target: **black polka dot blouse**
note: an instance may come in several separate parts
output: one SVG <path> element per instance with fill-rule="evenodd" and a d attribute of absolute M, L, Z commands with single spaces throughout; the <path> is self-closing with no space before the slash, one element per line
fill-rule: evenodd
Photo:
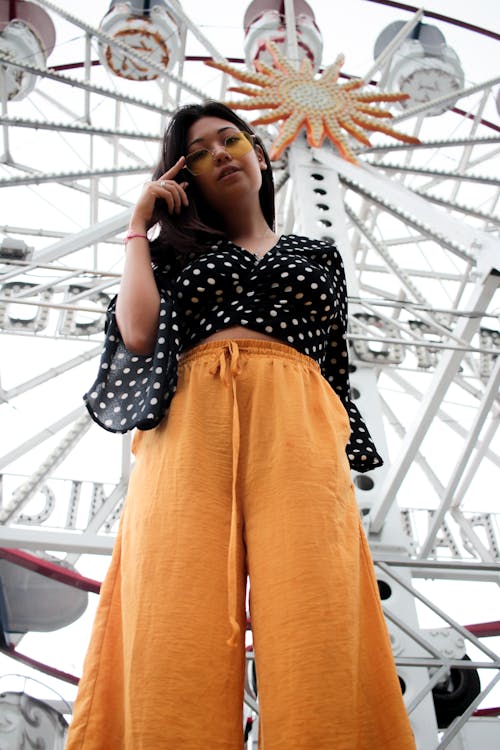
<path fill-rule="evenodd" d="M 317 361 L 325 378 L 341 399 L 349 416 L 352 433 L 346 450 L 351 467 L 359 472 L 373 469 L 382 463 L 356 405 L 350 399 L 346 334 L 347 296 L 343 266 L 340 255 L 334 245 L 326 242 L 288 234 L 280 238 L 275 246 L 261 257 L 222 238 L 208 246 L 205 252 L 193 252 L 180 269 L 167 266 L 154 270 L 160 296 L 160 320 L 155 351 L 149 356 L 133 355 L 123 343 L 114 317 L 114 299 L 108 311 L 105 342 L 97 380 L 84 398 L 91 416 L 104 428 L 113 432 L 125 432 L 133 428 L 148 429 L 155 427 L 165 415 L 176 389 L 178 360 L 181 354 L 215 332 L 238 325 L 268 334 Z"/>

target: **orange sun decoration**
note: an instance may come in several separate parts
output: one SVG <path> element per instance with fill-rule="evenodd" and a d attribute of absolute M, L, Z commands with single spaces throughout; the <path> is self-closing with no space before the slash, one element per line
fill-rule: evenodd
<path fill-rule="evenodd" d="M 338 83 L 339 72 L 344 62 L 344 55 L 339 55 L 334 64 L 326 68 L 320 78 L 316 78 L 310 61 L 307 57 L 302 60 L 299 70 L 295 69 L 271 41 L 265 44 L 275 64 L 272 68 L 259 61 L 255 61 L 256 73 L 242 71 L 230 65 L 213 61 L 206 61 L 207 65 L 230 74 L 236 79 L 255 86 L 230 87 L 230 91 L 247 95 L 250 99 L 226 102 L 228 106 L 234 109 L 248 110 L 270 108 L 269 112 L 252 121 L 254 125 L 270 123 L 283 120 L 279 133 L 270 150 L 270 159 L 278 159 L 289 144 L 296 139 L 301 129 L 305 125 L 308 143 L 313 147 L 320 147 L 326 136 L 332 141 L 343 158 L 355 164 L 359 163 L 349 145 L 347 133 L 366 146 L 372 146 L 363 130 L 381 132 L 407 143 L 419 143 L 419 139 L 399 132 L 381 123 L 379 119 L 392 118 L 391 112 L 372 106 L 372 102 L 393 102 L 409 98 L 405 93 L 362 93 L 358 90 L 365 85 L 363 80 L 350 80 L 342 85 Z"/>

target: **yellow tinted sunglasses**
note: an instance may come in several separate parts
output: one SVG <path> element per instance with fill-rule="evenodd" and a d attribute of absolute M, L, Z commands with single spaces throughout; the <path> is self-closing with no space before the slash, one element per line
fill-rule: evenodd
<path fill-rule="evenodd" d="M 238 131 L 226 136 L 223 143 L 223 148 L 233 157 L 238 158 L 250 152 L 254 146 L 254 135 L 243 131 Z M 185 156 L 185 166 L 191 174 L 197 176 L 210 170 L 214 164 L 215 158 L 215 151 L 205 148 L 193 152 Z"/>

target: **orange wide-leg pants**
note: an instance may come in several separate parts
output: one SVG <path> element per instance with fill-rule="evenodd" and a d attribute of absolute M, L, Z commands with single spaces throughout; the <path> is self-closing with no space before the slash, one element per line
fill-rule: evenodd
<path fill-rule="evenodd" d="M 260 708 L 260 750 L 414 750 L 415 746 L 401 694 L 373 570 L 354 495 L 345 449 L 350 429 L 345 409 L 314 361 L 285 345 L 264 341 L 215 341 L 197 346 L 181 358 L 177 391 L 167 416 L 155 430 L 136 433 L 133 448 L 136 460 L 112 560 L 103 588 L 66 750 L 243 750 L 242 707 L 245 663 L 246 581 L 250 578 L 250 603 Z"/>

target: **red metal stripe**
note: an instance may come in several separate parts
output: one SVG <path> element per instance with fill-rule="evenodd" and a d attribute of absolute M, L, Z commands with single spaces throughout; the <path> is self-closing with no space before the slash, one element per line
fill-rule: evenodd
<path fill-rule="evenodd" d="M 85 577 L 74 571 L 64 568 L 57 564 L 40 558 L 18 549 L 0 548 L 0 557 L 9 561 L 19 566 L 66 584 L 89 592 L 98 594 L 100 591 L 101 583 L 93 579 Z"/>
<path fill-rule="evenodd" d="M 500 706 L 498 707 L 493 707 L 489 708 L 479 709 L 473 713 L 473 716 L 479 717 L 484 716 L 482 717 L 492 716 L 497 717 L 495 716 L 500 716 Z"/>
<path fill-rule="evenodd" d="M 478 637 L 491 637 L 500 635 L 500 621 L 491 621 L 493 622 L 488 622 L 469 625 L 464 626 L 469 632 Z"/>
<path fill-rule="evenodd" d="M 7 648 L 0 648 L 0 652 L 22 663 L 48 675 L 78 686 L 79 678 L 56 668 L 36 660 L 24 654 L 17 652 L 13 645 Z"/>
<path fill-rule="evenodd" d="M 424 10 L 423 15 L 424 17 L 431 18 L 472 31 L 485 35 L 497 40 L 500 40 L 500 34 L 489 30 L 452 17 L 430 11 Z M 391 0 L 366 0 L 366 1 L 391 7 L 410 12 L 416 12 L 421 9 L 417 6 L 413 6 Z"/>

